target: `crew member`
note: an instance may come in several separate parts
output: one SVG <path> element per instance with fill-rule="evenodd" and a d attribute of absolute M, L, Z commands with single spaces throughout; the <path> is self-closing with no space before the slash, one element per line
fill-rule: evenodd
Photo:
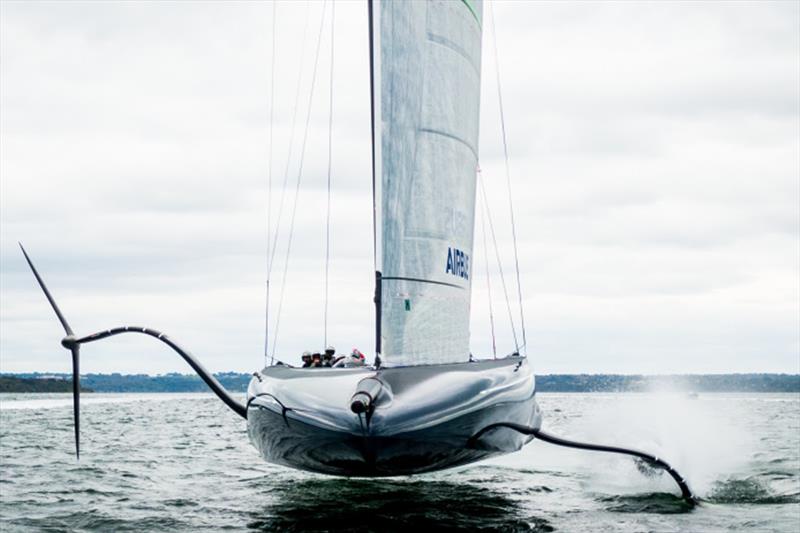
<path fill-rule="evenodd" d="M 366 362 L 364 354 L 357 349 L 354 348 L 350 356 L 350 360 L 351 366 L 365 366 Z"/>
<path fill-rule="evenodd" d="M 325 350 L 323 357 L 323 366 L 328 367 L 333 366 L 334 360 L 335 348 L 332 346 L 328 346 Z"/>
<path fill-rule="evenodd" d="M 358 350 L 354 348 L 349 356 L 338 359 L 334 366 L 339 367 L 344 367 L 348 368 L 365 366 L 365 355 Z"/>

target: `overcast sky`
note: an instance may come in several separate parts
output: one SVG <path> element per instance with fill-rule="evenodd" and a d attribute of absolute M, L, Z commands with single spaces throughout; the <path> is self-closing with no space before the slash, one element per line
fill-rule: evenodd
<path fill-rule="evenodd" d="M 529 352 L 537 373 L 800 372 L 800 3 L 762 2 L 552 3 L 498 2 L 495 6 L 500 71 L 509 142 Z M 81 335 L 119 325 L 145 325 L 165 331 L 215 371 L 253 371 L 263 365 L 266 191 L 269 170 L 270 66 L 274 6 L 267 2 L 1 2 L 0 15 L 0 371 L 69 371 L 69 356 L 58 344 L 63 334 L 15 244 L 23 241 L 74 329 Z M 329 341 L 342 351 L 357 347 L 372 355 L 374 325 L 366 2 L 336 2 L 334 76 L 332 245 Z M 277 349 L 279 358 L 295 362 L 303 349 L 322 349 L 325 181 L 327 156 L 330 18 L 326 19 Z M 285 173 L 298 75 L 301 95 L 289 176 L 291 206 L 322 3 L 282 2 L 277 4 L 273 177 L 277 199 Z M 481 147 L 481 162 L 509 283 L 513 266 L 488 3 L 485 7 Z M 191 371 L 171 350 L 147 337 L 123 336 L 84 347 L 82 372 L 158 373 Z M 491 353 L 484 255 L 478 221 L 473 262 L 472 350 L 479 356 Z M 494 273 L 492 296 L 499 353 L 514 349 L 498 277 Z M 273 305 L 277 302 L 283 263 L 279 252 L 273 277 Z"/>

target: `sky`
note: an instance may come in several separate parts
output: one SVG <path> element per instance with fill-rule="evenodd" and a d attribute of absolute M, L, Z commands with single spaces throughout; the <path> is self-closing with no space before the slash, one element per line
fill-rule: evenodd
<path fill-rule="evenodd" d="M 365 2 L 336 1 L 331 55 L 331 10 L 319 2 L 0 2 L 0 372 L 68 372 L 69 356 L 59 343 L 63 333 L 16 247 L 22 241 L 78 335 L 122 325 L 150 326 L 167 333 L 214 371 L 254 371 L 264 364 L 267 190 L 272 175 L 272 230 L 284 178 L 289 184 L 272 276 L 271 317 L 276 317 L 305 120 L 309 122 L 296 219 L 279 325 L 270 325 L 277 358 L 296 363 L 301 351 L 324 347 L 325 222 L 331 56 L 333 60 L 331 253 L 327 341 L 342 352 L 357 347 L 371 356 L 374 329 L 368 54 Z M 800 372 L 800 2 L 524 2 L 495 2 L 496 62 L 489 4 L 485 4 L 480 159 L 517 329 L 519 321 L 496 79 L 499 70 L 507 132 L 528 354 L 537 373 L 667 373 Z M 191 371 L 169 348 L 145 336 L 125 335 L 83 347 L 82 372 L 158 373 Z M 490 300 L 493 308 L 498 355 L 514 350 L 496 265 L 490 262 L 490 299 L 479 219 L 475 221 L 471 350 L 478 356 L 491 356 Z M 319 27 L 323 27 L 313 98 L 309 98 Z M 270 100 L 273 144 L 270 160 Z"/>

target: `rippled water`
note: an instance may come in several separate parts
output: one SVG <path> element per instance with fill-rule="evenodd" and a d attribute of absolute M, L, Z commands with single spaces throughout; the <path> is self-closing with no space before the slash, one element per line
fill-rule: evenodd
<path fill-rule="evenodd" d="M 344 479 L 304 473 L 264 463 L 248 443 L 245 423 L 209 394 L 86 394 L 82 401 L 82 461 L 74 461 L 70 395 L 0 395 L 0 531 L 98 530 L 103 531 L 298 530 L 407 531 L 416 528 L 522 531 L 727 531 L 735 530 L 795 532 L 800 531 L 800 394 L 707 394 L 693 400 L 682 394 L 539 394 L 547 430 L 567 437 L 640 447 L 667 458 L 686 476 L 705 503 L 693 510 L 684 505 L 667 476 L 645 477 L 628 458 L 564 449 L 535 441 L 516 454 L 453 471 L 389 480 Z"/>

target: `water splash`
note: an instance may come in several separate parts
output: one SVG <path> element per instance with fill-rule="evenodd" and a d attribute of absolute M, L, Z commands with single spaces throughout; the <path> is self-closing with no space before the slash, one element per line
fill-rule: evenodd
<path fill-rule="evenodd" d="M 721 396 L 695 397 L 682 392 L 668 392 L 663 390 L 656 393 L 636 393 L 620 395 L 595 395 L 580 424 L 570 424 L 567 436 L 592 442 L 631 447 L 652 453 L 667 460 L 686 478 L 697 495 L 705 498 L 720 479 L 745 470 L 756 448 L 756 442 L 748 428 L 738 424 L 735 414 Z M 581 468 L 587 488 L 598 492 L 623 494 L 657 492 L 671 493 L 675 491 L 672 480 L 662 473 L 624 457 L 594 454 L 584 458 Z"/>

